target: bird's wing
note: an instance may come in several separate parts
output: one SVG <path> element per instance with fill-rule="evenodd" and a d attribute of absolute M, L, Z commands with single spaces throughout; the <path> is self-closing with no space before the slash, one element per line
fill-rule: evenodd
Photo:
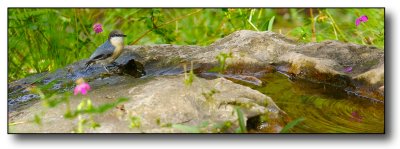
<path fill-rule="evenodd" d="M 105 43 L 98 47 L 94 53 L 90 56 L 90 61 L 96 60 L 100 60 L 105 59 L 111 56 L 113 53 L 115 49 L 115 47 L 108 41 L 105 42 Z"/>

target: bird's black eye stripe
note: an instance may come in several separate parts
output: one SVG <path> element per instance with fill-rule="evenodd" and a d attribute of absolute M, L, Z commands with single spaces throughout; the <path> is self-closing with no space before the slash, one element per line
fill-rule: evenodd
<path fill-rule="evenodd" d="M 120 34 L 117 34 L 113 36 L 117 37 L 126 37 L 126 35 Z"/>

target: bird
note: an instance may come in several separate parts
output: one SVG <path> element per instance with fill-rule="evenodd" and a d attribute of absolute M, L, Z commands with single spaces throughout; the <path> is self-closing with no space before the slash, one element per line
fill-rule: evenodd
<path fill-rule="evenodd" d="M 106 42 L 99 46 L 92 54 L 89 59 L 86 63 L 86 70 L 93 64 L 102 64 L 104 69 L 109 73 L 109 72 L 105 65 L 112 64 L 110 63 L 115 63 L 115 60 L 120 56 L 123 51 L 124 47 L 124 37 L 128 36 L 124 34 L 123 33 L 123 32 L 119 30 L 113 30 L 113 31 L 109 33 L 109 36 Z"/>

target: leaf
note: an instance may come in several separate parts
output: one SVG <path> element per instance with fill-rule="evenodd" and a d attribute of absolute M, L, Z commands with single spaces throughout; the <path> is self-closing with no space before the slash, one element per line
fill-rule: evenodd
<path fill-rule="evenodd" d="M 93 107 L 90 109 L 91 110 L 86 112 L 90 113 L 103 113 L 117 106 L 118 104 L 128 101 L 128 98 L 119 98 L 116 102 L 104 104 L 99 106 L 100 107 Z"/>
<path fill-rule="evenodd" d="M 128 98 L 119 98 L 117 101 L 110 103 L 103 104 L 97 107 L 93 106 L 92 105 L 91 101 L 89 102 L 84 100 L 78 105 L 77 110 L 76 110 L 72 112 L 71 111 L 67 111 L 64 115 L 65 118 L 74 118 L 80 114 L 100 114 L 105 112 L 115 107 L 121 103 L 125 102 L 129 100 Z"/>
<path fill-rule="evenodd" d="M 141 125 L 141 121 L 140 117 L 134 116 L 130 118 L 131 123 L 130 124 L 130 128 L 139 128 Z"/>
<path fill-rule="evenodd" d="M 269 21 L 269 24 L 267 29 L 268 31 L 272 31 L 274 21 L 275 17 L 274 15 Z"/>
<path fill-rule="evenodd" d="M 43 124 L 42 123 L 41 117 L 39 115 L 35 114 L 34 118 L 34 122 L 39 125 Z"/>
<path fill-rule="evenodd" d="M 52 80 L 46 84 L 41 86 L 40 85 L 40 89 L 45 91 L 49 90 L 57 83 L 59 83 L 57 82 L 61 80 L 58 79 L 54 79 Z"/>
<path fill-rule="evenodd" d="M 193 66 L 193 62 L 191 62 L 191 67 L 189 68 L 191 68 L 189 73 L 186 73 L 186 65 L 184 65 L 185 77 L 185 78 L 184 82 L 186 86 L 191 86 L 193 82 L 196 77 L 195 73 L 194 75 Z"/>
<path fill-rule="evenodd" d="M 237 128 L 233 131 L 236 133 L 242 133 L 240 128 Z"/>
<path fill-rule="evenodd" d="M 226 60 L 226 59 L 230 58 L 234 57 L 233 56 L 232 52 L 227 53 L 221 52 L 220 51 L 219 55 L 218 55 L 215 57 L 219 63 L 219 66 L 213 68 L 208 71 L 214 72 L 215 71 L 216 71 L 220 73 L 222 73 L 227 69 Z"/>
<path fill-rule="evenodd" d="M 76 117 L 78 113 L 76 112 L 66 111 L 68 112 L 64 113 L 64 118 L 69 119 L 75 118 Z"/>
<path fill-rule="evenodd" d="M 67 102 L 68 102 L 70 95 L 70 93 L 66 92 L 68 93 L 64 93 L 64 95 L 58 98 L 54 97 L 55 98 L 50 98 L 46 100 L 44 100 L 44 103 L 46 107 L 54 108 L 55 107 L 62 103 Z"/>
<path fill-rule="evenodd" d="M 305 118 L 301 118 L 303 117 L 296 119 L 288 123 L 280 132 L 281 133 L 288 133 L 291 128 L 292 128 L 301 122 L 305 120 Z"/>
<path fill-rule="evenodd" d="M 83 100 L 78 104 L 77 109 L 79 111 L 83 110 L 83 109 L 85 106 L 85 100 Z"/>
<path fill-rule="evenodd" d="M 91 126 L 91 128 L 95 129 L 100 127 L 101 125 L 98 123 L 94 121 L 92 121 Z"/>
<path fill-rule="evenodd" d="M 226 121 L 223 123 L 217 123 L 213 125 L 213 126 L 214 131 L 212 132 L 222 133 L 226 132 L 228 129 L 232 127 L 232 122 L 230 121 Z M 237 129 L 240 131 L 240 128 Z"/>
<path fill-rule="evenodd" d="M 240 132 L 243 133 L 247 133 L 247 130 L 245 125 L 244 118 L 243 114 L 240 108 L 239 107 L 235 107 L 237 115 L 238 115 L 239 124 L 240 128 Z"/>

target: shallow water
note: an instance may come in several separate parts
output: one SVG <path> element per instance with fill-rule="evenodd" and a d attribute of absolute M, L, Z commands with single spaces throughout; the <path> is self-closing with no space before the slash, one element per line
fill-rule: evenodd
<path fill-rule="evenodd" d="M 271 97 L 280 108 L 287 113 L 292 120 L 302 117 L 306 119 L 291 129 L 291 133 L 384 133 L 384 102 L 378 102 L 368 99 L 355 96 L 346 92 L 342 89 L 322 84 L 314 83 L 302 80 L 291 80 L 283 74 L 277 72 L 265 75 L 261 80 L 264 82 L 263 86 L 253 86 L 251 87 Z"/>

